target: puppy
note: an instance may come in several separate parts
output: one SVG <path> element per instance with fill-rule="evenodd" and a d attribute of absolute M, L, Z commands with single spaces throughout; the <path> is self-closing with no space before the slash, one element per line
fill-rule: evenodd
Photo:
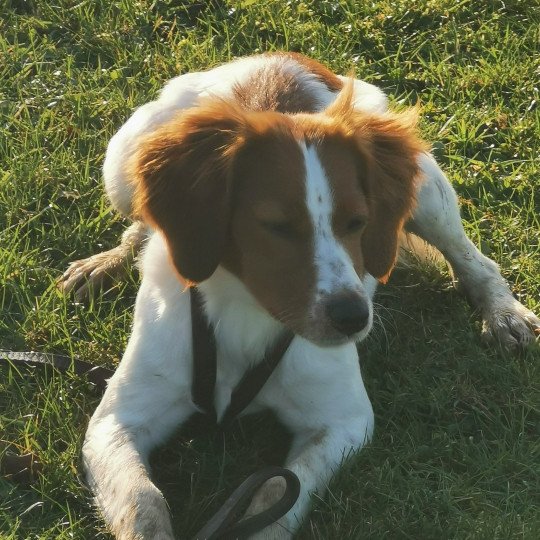
<path fill-rule="evenodd" d="M 136 221 L 115 251 L 76 265 L 66 275 L 65 288 L 73 288 L 89 270 L 99 277 L 104 267 L 116 268 L 150 235 L 141 260 L 142 280 L 136 303 L 133 330 L 123 359 L 89 425 L 83 449 L 84 466 L 98 505 L 110 529 L 121 540 L 174 538 L 165 499 L 149 478 L 148 453 L 199 409 L 192 400 L 192 333 L 189 287 L 196 287 L 203 299 L 205 315 L 214 329 L 217 351 L 217 376 L 214 403 L 219 421 L 229 404 L 233 390 L 248 368 L 259 362 L 285 329 L 295 335 L 280 363 L 245 412 L 252 413 L 269 407 L 294 436 L 285 465 L 301 479 L 301 494 L 295 505 L 281 520 L 260 532 L 259 538 L 290 538 L 308 512 L 311 492 L 323 490 L 343 458 L 363 447 L 373 431 L 373 413 L 360 373 L 356 344 L 370 332 L 373 319 L 372 298 L 378 282 L 386 282 L 395 262 L 400 233 L 404 227 L 436 247 L 448 261 L 471 302 L 482 314 L 485 334 L 510 347 L 526 345 L 540 329 L 540 320 L 513 298 L 495 263 L 482 255 L 463 232 L 455 192 L 414 131 L 415 113 L 389 113 L 385 94 L 370 84 L 337 76 L 317 62 L 296 54 L 280 53 L 245 58 L 205 72 L 185 74 L 170 81 L 156 101 L 139 108 L 109 143 L 104 169 L 107 192 L 116 208 Z M 257 513 L 282 494 L 283 484 L 272 479 L 260 489 L 247 513 Z"/>

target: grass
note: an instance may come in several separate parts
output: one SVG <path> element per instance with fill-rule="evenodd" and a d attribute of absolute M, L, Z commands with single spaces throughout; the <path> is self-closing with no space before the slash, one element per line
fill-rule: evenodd
<path fill-rule="evenodd" d="M 359 2 L 320 0 L 286 2 L 146 0 L 6 0 L 0 17 L 0 347 L 61 352 L 114 367 L 126 344 L 137 285 L 137 276 L 86 306 L 62 296 L 53 284 L 70 261 L 112 246 L 125 225 L 104 200 L 100 172 L 107 141 L 136 106 L 154 97 L 165 80 L 179 73 L 205 68 L 241 55 L 282 48 L 304 52 L 345 73 L 353 66 L 359 76 L 386 89 L 395 103 L 422 103 L 422 129 L 459 193 L 470 236 L 499 264 L 521 302 L 540 312 L 540 136 L 539 79 L 540 5 L 537 0 L 494 2 L 439 0 Z M 430 269 L 423 273 L 400 270 L 379 296 L 381 324 L 361 350 L 362 372 L 377 415 L 374 441 L 342 469 L 324 498 L 315 498 L 313 514 L 301 531 L 300 538 L 533 539 L 540 537 L 540 385 L 538 348 L 516 357 L 480 344 L 478 319 L 449 285 L 447 273 Z M 79 455 L 86 422 L 100 399 L 97 391 L 73 375 L 0 366 L 0 455 L 10 450 L 34 453 L 43 464 L 43 472 L 32 485 L 22 485 L 0 478 L 0 539 L 108 538 L 79 479 Z M 195 424 L 184 430 L 152 459 L 157 481 L 168 497 L 178 535 L 192 535 L 239 481 L 265 463 L 283 458 L 288 437 L 270 417 L 247 419 L 222 438 Z"/>

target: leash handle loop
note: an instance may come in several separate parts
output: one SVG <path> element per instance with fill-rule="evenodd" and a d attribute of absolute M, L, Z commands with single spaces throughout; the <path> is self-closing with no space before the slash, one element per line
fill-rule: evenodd
<path fill-rule="evenodd" d="M 262 469 L 251 475 L 237 488 L 220 509 L 194 537 L 193 540 L 245 540 L 251 535 L 261 530 L 267 526 L 275 522 L 291 509 L 297 500 L 300 492 L 300 483 L 298 477 L 291 471 L 281 467 L 274 466 Z M 237 521 L 256 492 L 266 481 L 275 477 L 283 477 L 286 483 L 285 492 L 281 498 L 269 508 L 258 514 Z"/>

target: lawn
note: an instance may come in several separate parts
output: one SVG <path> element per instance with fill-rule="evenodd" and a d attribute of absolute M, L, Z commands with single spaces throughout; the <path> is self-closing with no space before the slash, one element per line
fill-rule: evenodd
<path fill-rule="evenodd" d="M 468 233 L 499 265 L 521 302 L 540 312 L 540 5 L 538 1 L 377 0 L 370 2 L 315 0 L 308 1 L 56 0 L 8 0 L 0 8 L 0 349 L 55 351 L 113 368 L 120 359 L 129 333 L 138 275 L 85 305 L 62 295 L 54 284 L 69 262 L 112 246 L 125 225 L 104 200 L 100 169 L 108 140 L 137 106 L 155 97 L 163 83 L 176 74 L 206 68 L 235 57 L 268 50 L 285 49 L 304 52 L 342 73 L 354 68 L 358 77 L 383 87 L 396 105 L 420 103 L 422 111 L 422 131 L 459 193 Z M 314 497 L 314 509 L 299 538 L 510 539 L 540 538 L 540 353 L 534 347 L 518 357 L 481 344 L 479 319 L 451 286 L 446 268 L 399 269 L 378 297 L 379 322 L 371 337 L 360 347 L 363 376 L 377 417 L 374 441 L 342 469 L 323 498 Z M 105 539 L 107 534 L 80 479 L 80 449 L 87 422 L 99 400 L 99 391 L 76 375 L 0 366 L 0 458 L 9 451 L 35 454 L 42 464 L 42 471 L 30 485 L 0 477 L 0 539 Z M 178 535 L 184 538 L 195 532 L 242 479 L 262 465 L 283 459 L 287 437 L 271 417 L 248 418 L 223 437 L 195 424 L 182 431 L 152 458 L 156 480 L 168 499 Z"/>

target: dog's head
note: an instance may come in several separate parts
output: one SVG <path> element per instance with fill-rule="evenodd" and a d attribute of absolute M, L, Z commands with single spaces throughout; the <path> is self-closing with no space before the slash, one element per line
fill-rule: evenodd
<path fill-rule="evenodd" d="M 425 146 L 414 134 L 415 117 L 411 113 L 375 115 L 358 112 L 351 105 L 352 86 L 346 86 L 334 104 L 321 113 L 286 115 L 275 112 L 247 112 L 233 102 L 214 99 L 184 111 L 145 140 L 134 163 L 134 176 L 137 182 L 136 209 L 141 216 L 165 236 L 173 265 L 184 281 L 195 283 L 208 279 L 220 264 L 239 278 L 268 312 L 296 333 L 322 346 L 364 338 L 372 325 L 372 306 L 361 281 L 366 272 L 385 282 L 396 260 L 399 233 L 413 206 L 418 172 L 417 157 Z"/>

